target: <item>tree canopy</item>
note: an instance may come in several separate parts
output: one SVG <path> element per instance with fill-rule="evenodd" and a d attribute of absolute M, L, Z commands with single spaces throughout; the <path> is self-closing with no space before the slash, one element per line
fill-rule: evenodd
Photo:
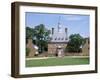
<path fill-rule="evenodd" d="M 34 44 L 36 44 L 39 48 L 39 52 L 43 52 L 43 51 L 47 50 L 47 44 L 50 32 L 48 29 L 46 29 L 44 24 L 41 24 L 34 27 L 35 28 L 26 27 L 26 39 L 32 38 L 30 39 L 32 39 Z"/>
<path fill-rule="evenodd" d="M 26 27 L 26 38 L 28 38 L 28 39 L 33 37 L 34 33 L 34 29 L 29 27 Z"/>
<path fill-rule="evenodd" d="M 84 38 L 79 34 L 72 34 L 71 36 L 70 34 L 69 41 L 67 47 L 67 51 L 70 52 L 80 52 L 80 48 L 84 42 Z"/>

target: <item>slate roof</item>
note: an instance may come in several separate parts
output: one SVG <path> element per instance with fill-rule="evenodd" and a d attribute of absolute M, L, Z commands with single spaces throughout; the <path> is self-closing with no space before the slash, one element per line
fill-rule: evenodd
<path fill-rule="evenodd" d="M 65 27 L 64 27 L 60 25 L 61 26 L 59 26 L 56 28 L 54 28 L 54 33 L 52 34 L 50 34 L 51 39 L 50 42 L 68 42 L 67 32 L 66 34 L 65 29 Z"/>

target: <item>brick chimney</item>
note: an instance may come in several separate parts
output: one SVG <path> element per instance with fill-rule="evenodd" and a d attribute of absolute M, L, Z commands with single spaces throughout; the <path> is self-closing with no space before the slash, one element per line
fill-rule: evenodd
<path fill-rule="evenodd" d="M 52 28 L 52 34 L 54 34 L 54 28 Z"/>

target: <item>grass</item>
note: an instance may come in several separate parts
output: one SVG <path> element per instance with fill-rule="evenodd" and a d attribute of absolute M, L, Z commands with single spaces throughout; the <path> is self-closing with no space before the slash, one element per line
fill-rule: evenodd
<path fill-rule="evenodd" d="M 72 57 L 68 57 L 56 58 L 58 57 L 54 58 L 42 59 L 40 59 L 26 60 L 26 67 L 35 67 L 39 66 L 37 67 L 42 66 L 53 66 L 66 65 L 78 65 L 85 64 L 89 64 L 89 58 L 85 57 L 87 58 L 82 58 Z"/>

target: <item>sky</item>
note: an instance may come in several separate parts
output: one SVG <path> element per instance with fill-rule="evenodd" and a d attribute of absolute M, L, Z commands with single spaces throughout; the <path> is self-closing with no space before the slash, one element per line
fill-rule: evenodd
<path fill-rule="evenodd" d="M 61 25 L 67 28 L 68 28 L 68 36 L 70 36 L 72 34 L 79 34 L 83 37 L 85 38 L 90 36 L 89 29 L 89 24 L 90 16 L 88 15 L 83 15 L 79 14 L 81 15 L 77 14 L 53 14 L 49 13 L 51 14 L 47 13 L 38 13 L 30 12 L 26 12 L 25 15 L 25 26 L 28 27 L 26 26 L 33 28 L 35 27 L 33 26 L 36 26 L 40 24 L 44 24 L 47 29 L 51 29 L 52 27 L 57 28 L 58 23 L 59 21 Z M 59 19 L 60 17 L 60 21 Z"/>

